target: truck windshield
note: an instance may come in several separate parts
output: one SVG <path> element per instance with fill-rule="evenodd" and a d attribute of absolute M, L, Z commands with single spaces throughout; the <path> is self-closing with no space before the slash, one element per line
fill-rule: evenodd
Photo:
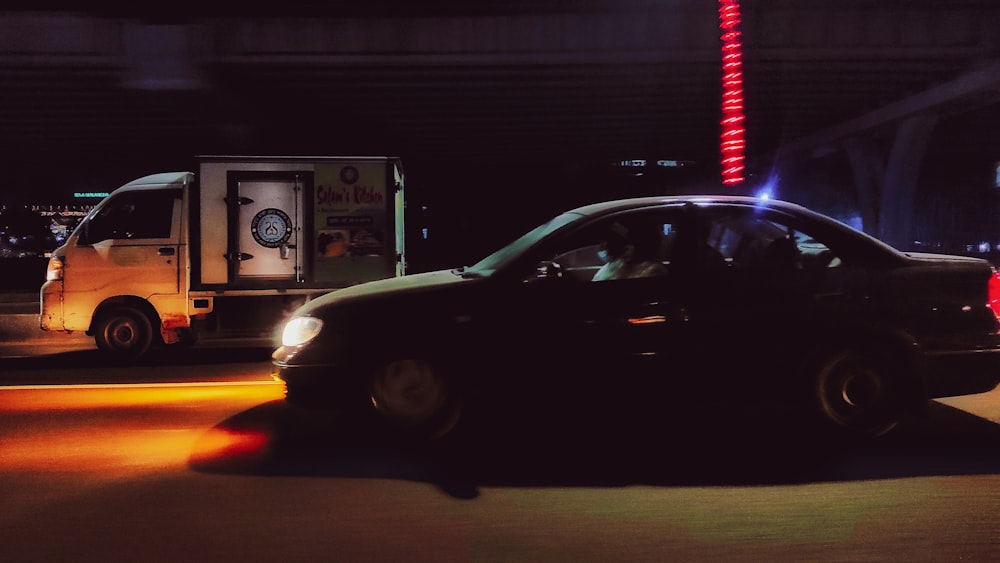
<path fill-rule="evenodd" d="M 566 212 L 533 229 L 512 242 L 484 258 L 469 268 L 463 271 L 463 274 L 479 277 L 488 277 L 514 260 L 544 238 L 581 217 L 578 213 Z"/>

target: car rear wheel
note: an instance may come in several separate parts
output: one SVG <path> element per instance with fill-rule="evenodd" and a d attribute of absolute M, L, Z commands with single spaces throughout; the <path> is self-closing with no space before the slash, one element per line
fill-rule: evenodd
<path fill-rule="evenodd" d="M 904 415 L 901 387 L 898 381 L 883 364 L 868 355 L 855 351 L 843 351 L 828 358 L 822 365 L 817 375 L 815 389 L 820 411 L 826 421 L 844 437 L 856 439 L 872 439 L 887 434 L 899 425 Z"/>
<path fill-rule="evenodd" d="M 376 370 L 372 379 L 371 392 L 371 402 L 375 410 L 392 429 L 407 436 L 417 438 L 437 438 L 445 435 L 457 425 L 461 409 L 457 394 L 445 376 L 432 362 L 415 357 L 396 359 L 385 363 Z"/>
<path fill-rule="evenodd" d="M 148 317 L 140 311 L 130 307 L 116 307 L 102 314 L 95 328 L 95 340 L 99 349 L 119 359 L 129 360 L 138 358 L 147 352 L 153 343 L 152 325 Z"/>

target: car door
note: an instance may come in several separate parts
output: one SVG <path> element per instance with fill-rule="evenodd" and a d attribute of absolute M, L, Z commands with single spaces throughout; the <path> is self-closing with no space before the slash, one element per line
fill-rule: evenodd
<path fill-rule="evenodd" d="M 669 265 L 676 218 L 664 210 L 625 213 L 595 221 L 543 243 L 518 266 L 519 271 L 502 282 L 504 298 L 492 300 L 491 316 L 502 335 L 503 349 L 511 352 L 517 367 L 511 370 L 528 378 L 522 383 L 529 392 L 587 409 L 628 410 L 679 382 L 673 379 L 676 374 L 664 368 L 684 353 L 684 307 Z M 626 224 L 633 233 L 641 229 L 653 234 L 655 258 L 666 266 L 661 275 L 592 281 L 601 262 L 598 256 L 601 239 L 614 224 Z"/>
<path fill-rule="evenodd" d="M 704 373 L 705 388 L 726 389 L 736 396 L 786 388 L 803 358 L 803 351 L 813 346 L 821 333 L 820 328 L 827 320 L 823 303 L 838 296 L 838 278 L 844 265 L 830 248 L 809 233 L 806 226 L 792 217 L 769 210 L 720 205 L 700 210 L 698 218 L 700 236 L 696 244 L 718 256 L 720 261 L 715 267 L 699 267 L 691 269 L 684 284 L 687 297 L 686 309 L 691 335 L 691 352 L 697 360 L 691 365 Z"/>

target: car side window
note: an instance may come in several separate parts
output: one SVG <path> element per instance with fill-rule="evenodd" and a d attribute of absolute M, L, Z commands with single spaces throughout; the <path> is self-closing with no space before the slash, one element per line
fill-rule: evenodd
<path fill-rule="evenodd" d="M 600 242 L 595 242 L 574 248 L 556 255 L 552 260 L 562 268 L 563 275 L 582 281 L 590 281 L 603 264 L 600 255 Z"/>
<path fill-rule="evenodd" d="M 551 262 L 556 263 L 562 276 L 580 281 L 604 282 L 628 279 L 663 276 L 668 275 L 677 225 L 669 214 L 645 211 L 628 214 L 620 214 L 587 226 L 569 237 L 552 252 Z"/>
<path fill-rule="evenodd" d="M 742 212 L 718 213 L 708 220 L 708 230 L 707 244 L 721 255 L 729 268 L 734 270 L 759 274 L 766 277 L 795 272 L 821 273 L 825 270 L 841 266 L 842 262 L 830 247 L 810 233 L 798 228 L 781 215 Z"/>

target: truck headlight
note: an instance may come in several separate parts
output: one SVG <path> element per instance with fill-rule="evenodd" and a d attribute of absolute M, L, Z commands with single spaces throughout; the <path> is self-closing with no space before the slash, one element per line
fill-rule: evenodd
<path fill-rule="evenodd" d="M 47 281 L 55 281 L 63 279 L 63 273 L 64 265 L 61 256 L 56 255 L 52 255 L 47 265 L 46 278 Z"/>
<path fill-rule="evenodd" d="M 319 334 L 323 324 L 320 319 L 313 317 L 295 317 L 287 322 L 283 330 L 281 342 L 283 346 L 300 346 L 309 342 Z"/>

